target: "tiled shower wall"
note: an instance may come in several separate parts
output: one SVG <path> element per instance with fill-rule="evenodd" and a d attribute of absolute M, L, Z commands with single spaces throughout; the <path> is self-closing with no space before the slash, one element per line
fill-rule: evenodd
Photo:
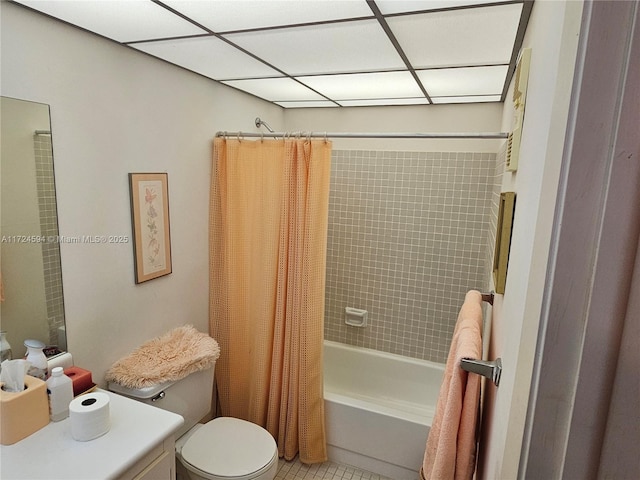
<path fill-rule="evenodd" d="M 35 134 L 34 139 L 37 193 L 40 216 L 41 236 L 46 237 L 56 237 L 58 233 L 58 225 L 53 165 L 52 142 L 50 135 L 42 134 Z M 58 345 L 58 327 L 64 325 L 64 310 L 59 243 L 56 241 L 42 242 L 42 248 L 46 301 L 49 330 L 50 344 Z"/>
<path fill-rule="evenodd" d="M 496 185 L 496 155 L 483 153 L 409 152 L 338 150 L 333 152 L 329 208 L 325 329 L 325 339 L 443 363 L 446 359 L 457 315 L 465 294 L 470 289 L 487 290 L 491 268 L 489 250 L 492 202 Z M 345 306 L 368 310 L 368 325 L 362 329 L 344 324 Z"/>

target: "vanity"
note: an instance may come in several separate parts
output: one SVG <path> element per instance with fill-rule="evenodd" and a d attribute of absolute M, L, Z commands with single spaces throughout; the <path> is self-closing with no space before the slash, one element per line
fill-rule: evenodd
<path fill-rule="evenodd" d="M 175 432 L 185 423 L 182 416 L 132 400 L 109 391 L 99 390 L 109 395 L 110 429 L 106 434 L 91 441 L 79 442 L 72 438 L 69 418 L 59 422 L 51 422 L 43 428 L 15 444 L 0 446 L 0 457 L 2 468 L 2 478 L 7 480 L 20 479 L 61 479 L 70 480 L 74 479 L 175 480 Z"/>

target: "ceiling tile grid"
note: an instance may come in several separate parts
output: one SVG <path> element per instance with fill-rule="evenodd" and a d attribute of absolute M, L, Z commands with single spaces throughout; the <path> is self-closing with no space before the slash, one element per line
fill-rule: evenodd
<path fill-rule="evenodd" d="M 316 25 L 312 27 L 295 27 L 272 30 L 261 30 L 235 34 L 224 35 L 225 38 L 294 76 L 304 75 L 392 70 L 405 68 L 404 63 L 380 26 L 377 20 L 354 21 Z"/>
<path fill-rule="evenodd" d="M 504 101 L 534 0 L 141 0 L 13 0 L 22 5 L 286 108 L 314 108 L 387 105 L 418 105 Z"/>

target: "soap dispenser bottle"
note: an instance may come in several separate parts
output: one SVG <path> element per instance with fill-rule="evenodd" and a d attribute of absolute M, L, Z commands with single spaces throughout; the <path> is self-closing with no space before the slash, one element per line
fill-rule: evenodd
<path fill-rule="evenodd" d="M 53 367 L 50 378 L 46 380 L 47 387 L 47 391 L 49 395 L 50 417 L 52 421 L 56 422 L 64 419 L 69 416 L 69 405 L 73 398 L 73 391 L 72 380 L 64 374 L 62 367 Z"/>

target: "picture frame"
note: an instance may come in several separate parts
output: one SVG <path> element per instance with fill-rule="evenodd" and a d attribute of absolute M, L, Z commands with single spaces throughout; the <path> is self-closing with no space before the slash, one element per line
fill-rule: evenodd
<path fill-rule="evenodd" d="M 139 284 L 172 273 L 170 229 L 168 185 L 168 173 L 129 173 L 129 178 L 132 230 L 134 257 L 135 283 Z"/>
<path fill-rule="evenodd" d="M 493 275 L 495 290 L 496 293 L 503 294 L 505 291 L 513 222 L 516 196 L 515 192 L 502 192 L 500 195 L 497 223 L 493 265 Z"/>

